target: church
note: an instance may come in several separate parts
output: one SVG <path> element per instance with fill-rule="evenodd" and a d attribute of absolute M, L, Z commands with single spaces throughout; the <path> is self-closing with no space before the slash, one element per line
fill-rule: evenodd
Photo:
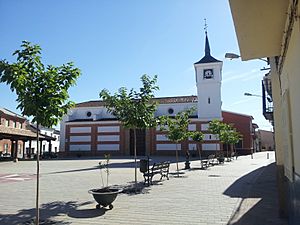
<path fill-rule="evenodd" d="M 255 132 L 256 124 L 252 123 L 253 117 L 250 115 L 241 114 L 233 112 L 222 111 L 221 89 L 222 79 L 222 61 L 218 60 L 211 55 L 210 47 L 207 32 L 205 32 L 205 54 L 198 62 L 194 63 L 197 92 L 197 96 L 177 96 L 158 98 L 154 98 L 158 103 L 157 110 L 154 116 L 160 116 L 164 115 L 173 116 L 182 111 L 193 107 L 197 110 L 191 115 L 189 127 L 189 131 L 201 131 L 204 135 L 204 139 L 200 147 L 203 155 L 207 155 L 218 150 L 223 150 L 223 146 L 215 136 L 208 131 L 209 122 L 216 119 L 230 124 L 238 130 L 243 136 L 242 140 L 236 145 L 237 154 L 250 154 L 254 148 Z M 126 156 L 130 156 L 134 154 L 133 144 L 133 133 L 130 129 L 125 129 L 120 122 L 110 114 L 104 106 L 104 101 L 90 101 L 79 103 L 64 116 L 60 128 L 60 153 L 62 157 L 101 156 L 107 153 L 114 155 Z M 175 155 L 176 148 L 176 144 L 165 137 L 165 131 L 161 131 L 157 128 L 141 130 L 137 131 L 137 155 L 141 156 L 150 155 Z M 186 140 L 177 145 L 181 155 L 184 155 L 188 150 L 194 156 L 196 153 L 196 143 L 190 140 Z"/>

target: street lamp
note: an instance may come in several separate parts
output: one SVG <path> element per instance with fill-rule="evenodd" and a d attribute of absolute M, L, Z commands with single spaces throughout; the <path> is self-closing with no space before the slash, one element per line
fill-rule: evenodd
<path fill-rule="evenodd" d="M 226 53 L 225 56 L 225 58 L 227 58 L 231 60 L 234 59 L 240 58 L 241 56 L 237 54 L 233 53 Z M 261 58 L 256 58 L 262 61 L 267 62 L 268 65 L 269 63 L 269 61 L 265 59 Z"/>
<path fill-rule="evenodd" d="M 244 93 L 245 96 L 251 96 L 258 97 L 262 98 L 264 96 L 261 95 L 249 93 Z M 268 96 L 267 97 L 268 102 L 272 102 L 272 98 Z"/>
<path fill-rule="evenodd" d="M 253 94 L 249 93 L 244 93 L 245 96 L 249 96 L 262 97 L 262 95 Z"/>

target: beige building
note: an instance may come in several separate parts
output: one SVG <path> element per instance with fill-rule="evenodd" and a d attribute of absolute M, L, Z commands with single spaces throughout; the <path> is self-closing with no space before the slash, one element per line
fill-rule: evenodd
<path fill-rule="evenodd" d="M 264 80 L 264 89 L 274 103 L 274 117 L 269 119 L 274 119 L 275 138 L 276 146 L 276 158 L 278 171 L 280 212 L 281 216 L 289 216 L 289 220 L 290 224 L 299 224 L 300 218 L 300 112 L 300 90 L 299 86 L 300 82 L 300 7 L 298 0 L 229 0 L 239 45 L 242 60 L 260 59 L 267 57 L 271 68 Z"/>

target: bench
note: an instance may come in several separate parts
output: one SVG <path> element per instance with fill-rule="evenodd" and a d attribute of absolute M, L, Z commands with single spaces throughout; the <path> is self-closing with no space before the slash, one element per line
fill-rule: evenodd
<path fill-rule="evenodd" d="M 205 159 L 201 160 L 201 166 L 202 168 L 206 168 L 211 165 L 214 165 L 215 161 L 215 155 L 213 154 L 211 155 L 210 155 L 206 158 L 208 159 Z"/>
<path fill-rule="evenodd" d="M 154 175 L 159 174 L 161 176 L 160 179 L 161 181 L 163 177 L 166 177 L 168 181 L 169 179 L 168 174 L 169 176 L 169 170 L 170 162 L 168 161 L 163 161 L 165 162 L 154 163 L 152 167 L 149 170 L 149 172 L 143 172 L 143 175 L 145 182 L 150 180 L 151 184 L 153 184 L 152 180 Z"/>

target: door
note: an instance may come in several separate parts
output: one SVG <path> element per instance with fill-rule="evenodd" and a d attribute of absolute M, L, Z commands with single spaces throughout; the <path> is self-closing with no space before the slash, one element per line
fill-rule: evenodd
<path fill-rule="evenodd" d="M 145 129 L 136 129 L 136 134 L 137 138 L 136 141 L 137 147 L 136 145 L 137 152 L 137 156 L 145 156 L 146 150 Z M 130 131 L 130 155 L 133 156 L 134 156 L 134 131 L 132 128 Z"/>

